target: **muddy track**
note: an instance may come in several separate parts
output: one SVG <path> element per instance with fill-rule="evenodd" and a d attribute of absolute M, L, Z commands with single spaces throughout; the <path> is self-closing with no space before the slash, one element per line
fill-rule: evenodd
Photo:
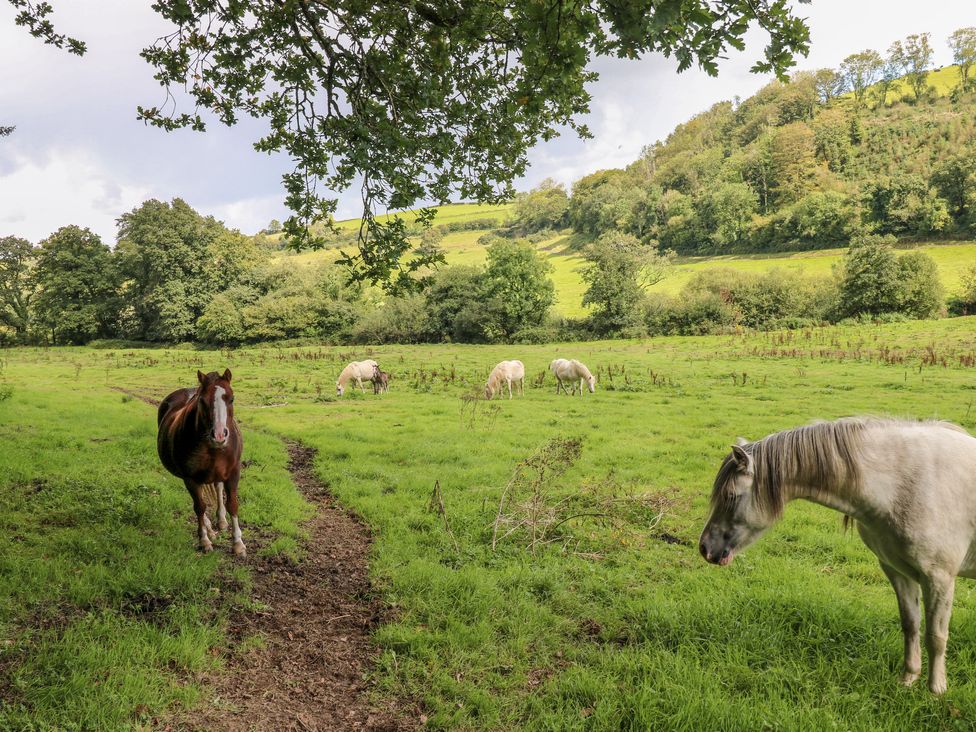
<path fill-rule="evenodd" d="M 361 521 L 339 507 L 313 472 L 314 449 L 286 441 L 292 478 L 307 500 L 318 508 L 316 514 L 304 525 L 309 534 L 306 556 L 297 564 L 282 556 L 260 557 L 255 541 L 247 562 L 254 576 L 250 596 L 256 609 L 233 609 L 228 630 L 235 645 L 256 635 L 264 641 L 259 647 L 231 655 L 224 673 L 210 681 L 215 691 L 211 703 L 203 705 L 203 716 L 183 721 L 189 728 L 215 730 L 407 730 L 419 727 L 419 715 L 415 710 L 373 705 L 365 677 L 377 653 L 369 634 L 383 620 L 384 606 L 373 594 L 368 577 L 367 559 L 371 542 L 370 533 Z"/>
<path fill-rule="evenodd" d="M 420 711 L 391 703 L 375 704 L 366 676 L 375 662 L 377 651 L 371 640 L 372 630 L 385 619 L 386 607 L 373 592 L 368 575 L 368 558 L 372 540 L 369 530 L 358 517 L 338 506 L 314 471 L 315 449 L 287 440 L 288 469 L 297 488 L 317 511 L 303 526 L 309 535 L 303 558 L 297 563 L 282 555 L 262 556 L 260 550 L 274 538 L 244 528 L 249 550 L 246 562 L 252 574 L 246 607 L 231 607 L 227 629 L 232 646 L 223 671 L 204 680 L 210 697 L 178 719 L 160 720 L 162 729 L 197 730 L 300 730 L 304 732 L 355 730 L 381 732 L 418 729 L 421 725 Z M 157 399 L 118 387 L 112 388 L 156 407 Z M 244 643 L 258 637 L 261 643 Z"/>

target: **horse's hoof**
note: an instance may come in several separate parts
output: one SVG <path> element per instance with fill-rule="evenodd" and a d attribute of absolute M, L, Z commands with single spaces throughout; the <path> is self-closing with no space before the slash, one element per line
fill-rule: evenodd
<path fill-rule="evenodd" d="M 217 530 L 219 531 L 223 531 L 227 529 L 229 524 L 226 520 L 219 520 Z"/>
<path fill-rule="evenodd" d="M 241 557 L 246 557 L 246 548 L 242 540 L 234 543 L 233 547 L 233 551 L 234 555 Z"/>
<path fill-rule="evenodd" d="M 929 689 L 932 693 L 936 695 L 940 695 L 944 694 L 947 689 L 947 683 L 944 679 L 940 680 L 930 679 L 929 684 Z"/>
<path fill-rule="evenodd" d="M 905 671 L 900 678 L 899 683 L 904 686 L 909 687 L 913 685 L 920 677 L 920 672 L 911 672 Z"/>
<path fill-rule="evenodd" d="M 211 542 L 216 540 L 217 538 L 217 532 L 211 528 L 208 528 L 207 531 L 209 538 Z"/>
<path fill-rule="evenodd" d="M 213 551 L 213 546 L 211 542 L 207 541 L 208 542 L 200 542 L 198 549 L 203 553 L 209 553 Z"/>

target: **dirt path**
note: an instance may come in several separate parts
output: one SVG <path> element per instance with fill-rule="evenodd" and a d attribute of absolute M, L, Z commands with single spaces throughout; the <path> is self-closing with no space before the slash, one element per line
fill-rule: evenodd
<path fill-rule="evenodd" d="M 369 631 L 382 620 L 383 606 L 372 594 L 366 564 L 371 540 L 367 527 L 336 504 L 313 472 L 314 449 L 288 442 L 289 469 L 298 488 L 319 511 L 305 524 L 310 535 L 307 556 L 297 565 L 282 557 L 261 558 L 252 550 L 247 561 L 253 572 L 252 599 L 261 610 L 234 611 L 230 632 L 234 643 L 257 634 L 264 639 L 262 646 L 231 657 L 226 672 L 214 679 L 215 703 L 205 709 L 203 718 L 192 720 L 193 727 L 211 730 L 407 730 L 419 727 L 419 714 L 389 707 L 376 708 L 367 697 L 368 685 L 364 678 L 376 655 Z"/>
<path fill-rule="evenodd" d="M 306 556 L 297 564 L 283 556 L 261 557 L 259 549 L 272 538 L 251 531 L 247 564 L 252 572 L 251 604 L 246 608 L 232 608 L 229 635 L 234 647 L 257 635 L 263 643 L 244 651 L 230 653 L 225 671 L 208 679 L 213 692 L 211 699 L 179 720 L 171 720 L 164 728 L 203 730 L 315 731 L 362 730 L 373 732 L 413 730 L 422 726 L 418 710 L 371 704 L 366 676 L 377 653 L 370 639 L 371 630 L 383 620 L 384 606 L 372 593 L 367 564 L 371 542 L 369 530 L 358 518 L 339 507 L 313 471 L 314 449 L 286 440 L 291 478 L 307 500 L 318 510 L 304 525 L 309 534 Z M 112 388 L 153 406 L 159 405 L 156 399 L 118 387 Z"/>

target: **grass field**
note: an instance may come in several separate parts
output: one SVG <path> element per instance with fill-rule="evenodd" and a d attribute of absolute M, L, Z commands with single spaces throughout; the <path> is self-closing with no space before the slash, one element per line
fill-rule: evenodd
<path fill-rule="evenodd" d="M 949 646 L 949 693 L 942 700 L 895 683 L 902 649 L 895 599 L 874 560 L 854 535 L 842 533 L 838 515 L 811 505 L 792 505 L 781 525 L 727 569 L 704 564 L 695 548 L 715 470 L 736 435 L 754 437 L 816 419 L 864 412 L 950 419 L 976 430 L 976 320 L 954 320 L 750 335 L 525 347 L 451 346 L 261 349 L 224 352 L 179 350 L 14 349 L 1 354 L 0 444 L 0 729 L 128 729 L 207 701 L 207 675 L 221 672 L 227 614 L 248 587 L 247 565 L 233 562 L 225 546 L 209 557 L 194 553 L 190 503 L 183 488 L 156 464 L 153 408 L 111 389 L 118 385 L 154 397 L 192 381 L 196 369 L 232 368 L 249 463 L 241 484 L 244 532 L 278 535 L 268 551 L 302 552 L 299 521 L 308 511 L 288 478 L 280 436 L 298 439 L 318 449 L 317 472 L 344 504 L 358 511 L 378 535 L 371 560 L 374 580 L 398 617 L 376 633 L 383 652 L 375 675 L 381 692 L 422 703 L 432 729 L 969 729 L 976 720 L 976 594 L 972 582 L 959 581 Z M 582 449 L 531 497 L 532 486 L 517 482 L 505 515 L 549 532 L 534 548 L 525 529 L 490 547 L 499 500 L 517 465 L 553 439 L 579 439 Z M 394 374 L 390 394 L 333 398 L 333 380 L 341 362 L 369 354 Z M 555 397 L 551 380 L 533 385 L 552 356 L 575 355 L 600 371 L 597 393 L 583 398 Z M 464 401 L 502 357 L 521 357 L 530 377 L 525 398 L 488 403 Z M 452 536 L 429 504 L 435 480 L 440 484 Z M 557 527 L 545 517 L 588 512 Z"/>

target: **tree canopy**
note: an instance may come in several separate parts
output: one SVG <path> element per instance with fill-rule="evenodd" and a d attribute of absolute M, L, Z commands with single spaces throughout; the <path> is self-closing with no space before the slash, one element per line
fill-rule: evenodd
<path fill-rule="evenodd" d="M 379 219 L 378 211 L 404 209 L 426 200 L 444 202 L 454 197 L 494 203 L 513 196 L 512 182 L 525 172 L 528 151 L 539 139 L 550 139 L 565 125 L 584 136 L 589 132 L 575 120 L 589 110 L 590 96 L 584 86 L 597 77 L 587 66 L 596 55 L 635 58 L 652 51 L 675 57 L 680 71 L 696 65 L 715 75 L 719 59 L 731 48 L 742 49 L 747 29 L 754 23 L 767 32 L 769 40 L 753 70 L 785 76 L 797 55 L 808 52 L 809 30 L 785 0 L 527 0 L 462 2 L 458 0 L 287 0 L 254 2 L 210 0 L 159 0 L 152 6 L 175 29 L 142 52 L 173 104 L 140 108 L 141 119 L 164 129 L 206 129 L 210 116 L 231 126 L 244 114 L 267 121 L 268 133 L 254 144 L 259 151 L 282 151 L 295 161 L 295 169 L 284 176 L 287 203 L 294 213 L 283 225 L 295 247 L 315 246 L 336 207 L 335 193 L 359 184 L 365 211 L 357 255 L 346 259 L 356 278 L 405 284 L 409 274 L 428 264 L 427 250 L 412 250 L 400 218 Z M 17 22 L 45 41 L 81 54 L 85 44 L 54 32 L 51 3 L 9 0 L 19 11 Z M 181 112 L 175 98 L 188 93 L 194 109 Z M 424 210 L 419 221 L 428 223 L 433 214 Z"/>

